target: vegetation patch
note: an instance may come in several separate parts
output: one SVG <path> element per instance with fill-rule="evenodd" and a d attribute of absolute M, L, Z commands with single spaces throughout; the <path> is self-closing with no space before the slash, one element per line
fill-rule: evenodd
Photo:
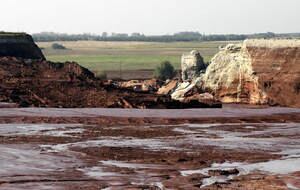
<path fill-rule="evenodd" d="M 176 72 L 172 64 L 168 61 L 165 61 L 160 64 L 160 65 L 155 68 L 154 75 L 155 78 L 162 80 L 172 79 L 176 74 Z"/>
<path fill-rule="evenodd" d="M 53 48 L 51 49 L 62 50 L 68 49 L 66 47 L 61 44 L 57 43 L 53 43 L 51 47 Z"/>

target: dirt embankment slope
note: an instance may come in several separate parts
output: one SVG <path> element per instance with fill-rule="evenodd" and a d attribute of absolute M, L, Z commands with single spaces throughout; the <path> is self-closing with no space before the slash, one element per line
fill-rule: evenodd
<path fill-rule="evenodd" d="M 43 54 L 36 44 L 34 42 L 31 36 L 27 34 L 23 33 L 2 33 L 4 32 L 0 33 L 0 57 L 5 56 L 10 56 L 29 59 L 40 59 L 44 60 L 45 58 Z"/>
<path fill-rule="evenodd" d="M 300 40 L 246 40 L 243 44 L 237 45 L 229 45 L 222 49 L 212 60 L 203 78 L 205 88 L 211 90 L 222 102 L 229 103 L 241 103 L 264 104 L 277 105 L 295 107 L 300 107 Z"/>
<path fill-rule="evenodd" d="M 169 97 L 146 93 L 140 93 L 118 88 L 112 84 L 106 84 L 94 77 L 93 73 L 75 63 L 70 62 L 64 63 L 54 63 L 46 61 L 15 58 L 13 57 L 2 57 L 0 60 L 0 102 L 10 102 L 15 103 L 21 107 L 27 107 L 31 106 L 38 107 L 65 107 L 69 108 L 96 107 L 125 108 L 184 108 L 209 107 L 215 105 L 208 105 L 204 103 L 197 102 L 183 103 L 173 100 Z"/>
<path fill-rule="evenodd" d="M 277 104 L 287 106 L 300 107 L 300 43 L 298 44 L 299 46 L 285 46 L 275 45 L 275 47 L 261 46 L 251 46 L 251 43 L 248 44 L 247 49 L 251 57 L 252 62 L 252 66 L 254 71 L 258 77 L 259 88 L 263 90 L 266 94 L 270 104 Z"/>

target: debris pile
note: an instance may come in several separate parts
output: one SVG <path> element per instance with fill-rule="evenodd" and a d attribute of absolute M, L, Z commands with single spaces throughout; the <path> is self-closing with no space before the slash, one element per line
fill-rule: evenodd
<path fill-rule="evenodd" d="M 202 102 L 186 103 L 173 100 L 168 96 L 152 93 L 148 90 L 144 92 L 139 92 L 124 88 L 119 88 L 113 83 L 106 83 L 95 77 L 93 73 L 73 62 L 60 63 L 56 63 L 40 60 L 25 59 L 10 57 L 2 57 L 0 60 L 0 102 L 16 103 L 20 107 L 64 107 L 68 108 L 99 107 L 122 108 L 188 108 L 213 107 Z M 148 81 L 150 85 L 152 81 Z"/>
<path fill-rule="evenodd" d="M 137 80 L 123 81 L 119 81 L 115 82 L 117 87 L 121 89 L 125 89 L 132 90 L 136 92 L 147 92 L 152 93 L 157 91 L 161 86 L 163 82 L 159 80 L 155 79 L 150 79 L 148 80 Z"/>
<path fill-rule="evenodd" d="M 206 67 L 199 67 L 195 58 L 201 55 L 192 51 L 186 60 L 184 55 L 182 61 L 182 78 L 183 82 L 174 81 L 163 86 L 158 92 L 161 94 L 170 94 L 173 99 L 183 102 L 189 101 L 191 98 L 202 97 L 208 98 L 212 101 L 219 100 L 224 103 L 266 104 L 271 105 L 276 105 L 294 107 L 300 107 L 300 40 L 247 40 L 241 44 L 230 44 L 223 48 L 212 58 L 211 63 Z"/>

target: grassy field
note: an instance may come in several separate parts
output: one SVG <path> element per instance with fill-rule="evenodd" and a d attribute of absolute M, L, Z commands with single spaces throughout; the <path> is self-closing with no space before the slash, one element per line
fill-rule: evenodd
<path fill-rule="evenodd" d="M 189 52 L 194 49 L 199 50 L 206 61 L 209 61 L 214 54 L 218 52 L 218 46 L 226 44 L 230 42 L 182 42 L 166 43 L 144 42 L 110 42 L 88 41 L 79 41 L 75 42 L 56 42 L 65 46 L 68 50 L 55 50 L 50 47 L 55 42 L 41 42 L 37 45 L 42 48 L 47 59 L 53 61 L 58 62 L 73 61 L 77 62 L 83 66 L 86 67 L 95 72 L 108 71 L 119 71 L 120 69 L 124 71 L 129 70 L 149 70 L 153 69 L 161 62 L 165 60 L 171 61 L 177 70 L 180 68 L 181 54 Z"/>

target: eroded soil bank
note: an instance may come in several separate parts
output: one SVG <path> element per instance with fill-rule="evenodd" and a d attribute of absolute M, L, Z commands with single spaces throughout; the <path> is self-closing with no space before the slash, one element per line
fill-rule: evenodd
<path fill-rule="evenodd" d="M 32 108 L 28 109 L 6 108 L 0 110 L 0 189 L 10 190 L 23 189 L 86 189 L 90 190 L 99 189 L 248 189 L 300 189 L 300 110 L 287 108 L 265 108 L 261 109 L 247 108 L 233 108 L 197 110 L 138 110 L 96 109 L 42 109 Z"/>

